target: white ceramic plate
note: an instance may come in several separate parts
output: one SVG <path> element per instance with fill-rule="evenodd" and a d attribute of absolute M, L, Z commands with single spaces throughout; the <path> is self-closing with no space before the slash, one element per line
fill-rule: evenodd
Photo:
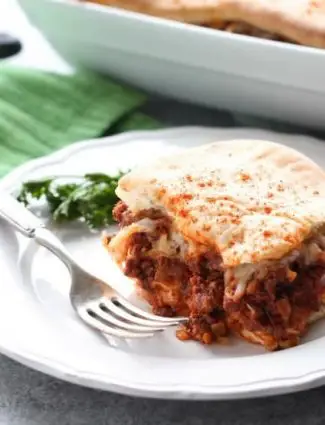
<path fill-rule="evenodd" d="M 0 248 L 0 351 L 24 364 L 54 376 L 82 385 L 134 395 L 165 398 L 202 399 L 228 399 L 284 393 L 311 387 L 325 383 L 325 322 L 315 325 L 301 345 L 281 352 L 267 353 L 261 348 L 235 339 L 227 346 L 208 347 L 192 342 L 182 343 L 175 338 L 172 330 L 151 339 L 138 341 L 107 341 L 86 327 L 77 319 L 68 302 L 69 276 L 63 265 L 46 250 L 25 239 L 1 223 L 0 228 L 1 243 Z M 184 128 L 175 130 L 130 133 L 114 137 L 78 143 L 50 156 L 33 161 L 18 168 L 0 182 L 0 189 L 11 190 L 24 180 L 53 175 L 74 175 L 94 171 L 113 172 L 120 168 L 128 168 L 159 155 L 215 140 L 238 138 L 265 138 L 294 146 L 325 166 L 325 146 L 323 142 L 305 137 L 282 135 L 256 130 L 248 130 Z M 101 245 L 99 234 L 90 234 L 81 224 L 58 230 L 59 235 L 73 253 L 86 267 L 119 286 L 126 295 L 132 295 L 133 287 L 126 278 L 116 277 L 115 271 Z"/>

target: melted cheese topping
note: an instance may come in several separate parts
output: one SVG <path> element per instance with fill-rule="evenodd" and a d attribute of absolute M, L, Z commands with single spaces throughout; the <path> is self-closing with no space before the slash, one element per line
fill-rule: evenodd
<path fill-rule="evenodd" d="M 270 265 L 279 264 L 284 265 L 288 267 L 288 273 L 291 273 L 290 264 L 300 256 L 305 265 L 308 266 L 314 263 L 318 260 L 320 255 L 324 253 L 325 249 L 325 236 L 320 235 L 303 243 L 300 250 L 294 250 L 277 262 L 278 263 L 267 261 L 256 264 L 244 264 L 234 268 L 226 270 L 225 279 L 226 288 L 231 288 L 231 291 L 228 291 L 228 295 L 235 300 L 237 300 L 244 295 L 248 283 L 252 280 L 253 276 L 257 276 L 259 279 L 263 279 L 267 274 L 268 269 Z"/>

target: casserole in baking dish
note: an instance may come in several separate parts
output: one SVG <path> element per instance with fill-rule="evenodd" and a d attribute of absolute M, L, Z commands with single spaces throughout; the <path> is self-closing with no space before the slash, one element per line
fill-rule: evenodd
<path fill-rule="evenodd" d="M 150 16 L 117 8 L 71 0 L 19 0 L 22 6 L 33 23 L 39 28 L 58 51 L 69 61 L 105 73 L 149 91 L 178 99 L 220 108 L 274 118 L 312 127 L 325 128 L 324 112 L 325 108 L 325 50 L 232 33 Z"/>

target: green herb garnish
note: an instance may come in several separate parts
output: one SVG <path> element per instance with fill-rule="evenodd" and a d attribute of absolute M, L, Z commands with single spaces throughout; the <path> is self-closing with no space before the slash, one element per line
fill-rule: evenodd
<path fill-rule="evenodd" d="M 54 221 L 58 223 L 70 222 L 81 219 L 92 229 L 102 228 L 113 223 L 112 212 L 114 206 L 118 200 L 115 191 L 119 180 L 123 173 L 112 176 L 100 173 L 91 173 L 82 177 L 79 182 L 60 184 L 59 181 L 60 177 L 35 181 L 25 182 L 22 187 L 17 199 L 28 207 L 31 204 L 32 200 L 44 198 L 48 205 L 51 214 Z"/>

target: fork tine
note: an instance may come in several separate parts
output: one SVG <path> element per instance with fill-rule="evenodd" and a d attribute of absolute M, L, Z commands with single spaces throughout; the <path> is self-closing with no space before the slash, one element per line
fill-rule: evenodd
<path fill-rule="evenodd" d="M 154 321 L 161 321 L 159 322 L 178 324 L 180 323 L 188 320 L 188 318 L 184 317 L 180 317 L 168 318 L 151 314 L 146 312 L 130 303 L 130 302 L 123 298 L 118 296 L 117 296 L 113 298 L 113 302 L 115 300 L 125 308 L 130 311 L 130 312 L 138 315 L 144 318 Z"/>
<path fill-rule="evenodd" d="M 81 308 L 77 310 L 77 311 L 80 316 L 88 325 L 105 334 L 120 338 L 147 338 L 155 335 L 152 333 L 143 333 L 129 332 L 125 330 L 115 328 L 106 323 L 104 324 L 100 319 L 93 317 L 88 313 L 87 309 Z"/>
<path fill-rule="evenodd" d="M 112 315 L 108 309 L 102 310 L 101 305 L 96 302 L 90 308 L 93 313 L 97 316 L 108 322 L 116 327 L 124 329 L 128 331 L 144 332 L 148 332 L 150 331 L 155 332 L 164 330 L 167 326 L 166 325 L 158 327 L 156 324 L 153 327 L 143 326 L 120 320 Z"/>
<path fill-rule="evenodd" d="M 147 319 L 142 318 L 129 313 L 123 308 L 116 306 L 113 302 L 106 298 L 102 298 L 100 301 L 105 307 L 105 308 L 113 313 L 117 316 L 132 323 L 141 325 L 149 327 L 155 327 L 160 326 L 165 328 L 173 326 L 178 325 L 178 322 L 168 322 L 154 321 Z"/>

